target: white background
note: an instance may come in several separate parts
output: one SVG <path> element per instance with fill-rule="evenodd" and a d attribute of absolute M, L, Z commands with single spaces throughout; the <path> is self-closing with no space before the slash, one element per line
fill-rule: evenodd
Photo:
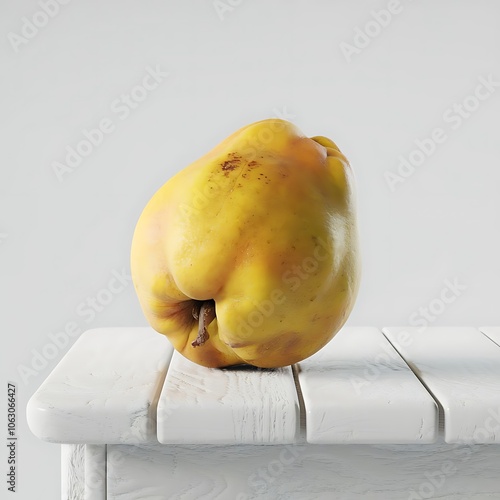
<path fill-rule="evenodd" d="M 129 248 L 135 223 L 148 198 L 170 177 L 244 124 L 281 114 L 295 122 L 306 134 L 330 136 L 349 158 L 357 176 L 360 226 L 364 273 L 359 298 L 349 321 L 350 325 L 394 325 L 423 320 L 421 307 L 432 306 L 433 318 L 422 321 L 438 325 L 500 325 L 498 279 L 500 272 L 499 201 L 500 175 L 500 86 L 459 124 L 452 106 L 473 95 L 481 77 L 500 83 L 500 3 L 493 1 L 402 1 L 386 27 L 376 28 L 371 11 L 386 9 L 390 1 L 235 1 L 211 1 L 72 1 L 59 7 L 59 12 L 34 34 L 19 43 L 24 24 L 42 10 L 36 1 L 3 1 L 0 19 L 1 47 L 0 270 L 2 353 L 2 380 L 18 383 L 18 499 L 59 497 L 59 446 L 38 441 L 26 427 L 25 404 L 75 339 L 54 353 L 45 346 L 72 321 L 82 331 L 96 326 L 145 325 L 131 283 L 91 319 L 84 302 L 106 288 L 113 272 L 128 271 Z M 52 165 L 65 162 L 68 146 L 75 148 L 84 137 L 82 130 L 96 128 L 103 117 L 111 120 L 115 129 L 78 166 L 58 179 Z M 415 141 L 429 137 L 435 128 L 442 128 L 447 139 L 392 191 L 384 175 L 397 170 L 400 154 L 407 158 L 416 147 Z M 142 81 L 149 67 L 170 73 L 125 119 L 112 104 Z M 447 279 L 462 285 L 448 305 L 439 300 Z M 361 44 L 364 27 L 377 34 L 347 58 L 341 44 Z M 31 361 L 44 349 L 54 356 L 45 365 L 35 371 Z M 7 467 L 2 451 L 0 471 Z"/>

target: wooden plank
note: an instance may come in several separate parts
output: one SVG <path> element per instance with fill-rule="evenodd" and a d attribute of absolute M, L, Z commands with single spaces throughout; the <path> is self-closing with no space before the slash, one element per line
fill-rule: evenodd
<path fill-rule="evenodd" d="M 435 440 L 438 430 L 438 414 L 435 402 L 380 331 L 372 327 L 345 327 L 322 350 L 299 364 L 299 380 L 306 412 L 307 441 L 311 443 L 429 443 Z"/>
<path fill-rule="evenodd" d="M 63 444 L 61 447 L 61 500 L 83 500 L 85 493 L 85 444 Z"/>
<path fill-rule="evenodd" d="M 108 460 L 108 498 L 115 500 L 167 499 L 172 500 L 417 500 L 433 498 L 451 500 L 491 500 L 500 498 L 500 476 L 497 469 L 500 459 L 500 445 L 449 445 L 440 441 L 433 444 L 421 445 L 360 445 L 350 446 L 305 444 L 277 446 L 209 446 L 111 445 L 107 454 L 115 458 Z"/>
<path fill-rule="evenodd" d="M 383 328 L 384 333 L 431 392 L 443 408 L 445 440 L 449 443 L 500 443 L 500 349 L 475 328 L 465 327 L 429 327 L 425 329 L 402 327 Z"/>
<path fill-rule="evenodd" d="M 61 443 L 90 443 L 94 444 L 156 442 L 156 405 L 172 352 L 171 344 L 164 337 L 150 328 L 100 328 L 84 332 L 28 402 L 27 410 L 28 423 L 33 433 L 42 440 Z"/>
<path fill-rule="evenodd" d="M 495 343 L 499 346 L 500 346 L 500 327 L 494 327 L 488 326 L 490 327 L 481 327 L 479 328 L 481 332 L 489 338 Z"/>
<path fill-rule="evenodd" d="M 196 365 L 175 351 L 158 404 L 158 439 L 160 443 L 244 444 L 266 444 L 291 443 L 295 441 L 299 419 L 299 404 L 291 367 L 269 370 L 249 367 L 236 369 L 211 369 Z"/>
<path fill-rule="evenodd" d="M 61 500 L 105 500 L 107 496 L 106 478 L 107 480 L 106 468 L 107 464 L 106 449 L 105 445 L 61 444 Z"/>

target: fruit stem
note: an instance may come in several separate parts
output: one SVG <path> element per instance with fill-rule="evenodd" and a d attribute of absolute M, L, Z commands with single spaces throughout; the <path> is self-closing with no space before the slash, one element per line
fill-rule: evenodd
<path fill-rule="evenodd" d="M 193 317 L 198 320 L 198 333 L 197 338 L 190 344 L 194 347 L 202 346 L 209 338 L 209 334 L 207 330 L 207 326 L 216 318 L 215 306 L 215 302 L 212 300 L 203 301 L 199 310 L 195 307 L 193 307 Z"/>

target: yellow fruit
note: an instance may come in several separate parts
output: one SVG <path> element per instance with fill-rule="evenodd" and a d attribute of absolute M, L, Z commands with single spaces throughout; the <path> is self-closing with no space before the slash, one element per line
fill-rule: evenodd
<path fill-rule="evenodd" d="M 169 338 L 176 350 L 192 361 L 208 367 L 221 367 L 239 364 L 249 364 L 260 367 L 279 367 L 295 363 L 312 355 L 329 341 L 345 322 L 354 304 L 358 288 L 360 271 L 352 172 L 347 160 L 332 141 L 323 137 L 306 138 L 292 123 L 276 119 L 261 121 L 242 128 L 201 158 L 174 176 L 159 189 L 146 206 L 136 226 L 131 251 L 132 277 L 142 309 L 152 327 Z"/>

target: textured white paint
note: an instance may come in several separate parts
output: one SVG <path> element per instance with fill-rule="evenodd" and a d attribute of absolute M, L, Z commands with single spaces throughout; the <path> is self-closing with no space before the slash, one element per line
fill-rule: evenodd
<path fill-rule="evenodd" d="M 62 500 L 106 500 L 107 496 L 106 478 L 107 458 L 105 445 L 63 444 L 61 447 L 61 496 Z"/>
<path fill-rule="evenodd" d="M 107 495 L 106 490 L 106 445 L 95 445 L 89 444 L 85 446 L 85 474 L 84 478 L 85 488 L 85 500 L 105 500 Z"/>
<path fill-rule="evenodd" d="M 252 446 L 248 445 L 212 446 L 111 445 L 108 450 L 116 459 L 108 459 L 108 497 L 114 500 L 364 500 L 419 500 L 425 498 L 436 498 L 448 500 L 492 500 L 500 498 L 500 476 L 497 469 L 500 459 L 500 445 L 452 446 L 441 442 L 424 445 L 316 445 Z"/>
<path fill-rule="evenodd" d="M 500 327 L 480 327 L 480 331 L 488 337 L 494 342 L 498 345 L 500 346 Z"/>
<path fill-rule="evenodd" d="M 132 443 L 156 441 L 156 405 L 173 348 L 165 337 L 148 328 L 101 328 L 84 332 L 28 402 L 27 417 L 31 431 L 38 437 L 46 441 L 64 443 Z"/>
<path fill-rule="evenodd" d="M 500 443 L 500 347 L 475 328 L 463 327 L 429 327 L 425 329 L 399 327 L 383 328 L 385 334 L 442 406 L 444 413 L 445 440 L 449 443 L 463 442 L 470 443 Z"/>
<path fill-rule="evenodd" d="M 63 444 L 61 447 L 61 500 L 84 500 L 85 482 L 85 444 Z"/>
<path fill-rule="evenodd" d="M 464 444 L 497 441 L 500 434 L 500 347 L 487 337 L 500 329 L 487 329 L 484 335 L 474 328 L 429 328 L 419 334 L 415 328 L 388 328 L 383 331 L 445 409 L 445 437 L 432 444 L 421 444 L 435 439 L 437 420 L 434 400 L 382 334 L 375 328 L 344 328 L 321 352 L 299 364 L 299 380 L 305 403 L 309 443 L 303 443 L 299 431 L 299 400 L 290 367 L 278 370 L 241 369 L 225 370 L 201 368 L 175 353 L 164 382 L 172 347 L 163 337 L 148 328 L 118 328 L 87 331 L 44 382 L 28 405 L 28 420 L 33 431 L 44 440 L 83 444 L 65 444 L 62 448 L 62 500 L 190 500 L 352 500 L 399 500 L 427 498 L 490 500 L 500 498 L 499 444 Z M 168 446 L 156 443 L 154 423 L 158 401 L 158 434 Z M 419 444 L 365 444 L 406 442 Z"/>
<path fill-rule="evenodd" d="M 435 402 L 384 336 L 378 329 L 371 327 L 345 327 L 319 352 L 299 364 L 299 380 L 306 410 L 307 442 L 314 443 L 429 443 L 436 439 L 438 428 L 438 411 Z"/>
<path fill-rule="evenodd" d="M 157 425 L 159 442 L 166 443 L 238 444 L 242 443 L 257 444 L 291 443 L 295 441 L 299 419 L 299 404 L 291 367 L 272 370 L 259 369 L 250 367 L 227 369 L 211 369 L 194 364 L 175 351 L 172 359 L 158 405 Z"/>

